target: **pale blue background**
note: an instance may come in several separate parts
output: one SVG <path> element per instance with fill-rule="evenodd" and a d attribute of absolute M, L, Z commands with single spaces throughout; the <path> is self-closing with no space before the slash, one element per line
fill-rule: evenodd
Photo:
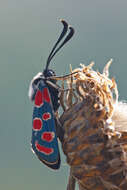
<path fill-rule="evenodd" d="M 72 39 L 55 58 L 52 62 L 52 68 L 55 69 L 57 74 L 60 75 L 69 72 L 69 64 L 72 64 L 73 69 L 81 63 L 87 64 L 91 61 L 95 61 L 96 65 L 93 68 L 101 70 L 110 58 L 115 59 L 110 69 L 111 73 L 117 80 L 120 94 L 120 99 L 126 99 L 127 90 L 126 86 L 127 70 L 127 0 L 121 0 L 49 0 L 0 0 L 0 98 L 0 190 L 49 190 L 65 190 L 66 188 L 68 172 L 68 166 L 66 165 L 65 158 L 62 153 L 62 164 L 60 170 L 56 172 L 49 169 L 39 162 L 30 149 L 32 114 L 32 105 L 27 96 L 29 83 L 33 76 L 44 68 L 48 54 L 61 31 L 62 26 L 58 19 L 63 18 L 69 22 L 75 29 L 75 35 Z"/>

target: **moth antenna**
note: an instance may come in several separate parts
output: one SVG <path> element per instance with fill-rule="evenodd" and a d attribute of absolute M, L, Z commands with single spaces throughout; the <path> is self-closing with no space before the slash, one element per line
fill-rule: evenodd
<path fill-rule="evenodd" d="M 73 75 L 79 72 L 80 71 L 77 71 L 73 72 L 69 74 L 62 76 L 55 76 L 47 77 L 47 80 L 65 80 L 72 76 Z"/>
<path fill-rule="evenodd" d="M 68 23 L 64 20 L 62 19 L 60 20 L 63 25 L 63 29 L 60 35 L 60 36 L 55 44 L 52 49 L 49 55 L 47 60 L 46 69 L 44 70 L 47 70 L 50 62 L 51 61 L 51 57 L 54 51 L 59 43 L 63 38 L 67 32 L 68 28 Z"/>
<path fill-rule="evenodd" d="M 73 27 L 69 26 L 70 31 L 68 35 L 67 35 L 65 39 L 60 46 L 56 49 L 54 53 L 50 56 L 49 61 L 50 63 L 51 60 L 55 55 L 64 45 L 65 44 L 71 39 L 74 34 L 74 32 L 75 32 Z"/>

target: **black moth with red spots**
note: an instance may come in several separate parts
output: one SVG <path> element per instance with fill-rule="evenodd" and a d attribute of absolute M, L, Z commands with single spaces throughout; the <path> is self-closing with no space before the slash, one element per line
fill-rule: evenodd
<path fill-rule="evenodd" d="M 31 82 L 29 90 L 29 96 L 31 100 L 34 100 L 35 104 L 34 103 L 33 119 L 32 138 L 31 142 L 33 151 L 41 161 L 49 167 L 53 169 L 58 169 L 60 166 L 60 157 L 57 139 L 58 136 L 61 140 L 64 133 L 62 129 L 58 129 L 57 120 L 55 116 L 55 111 L 56 113 L 60 105 L 59 102 L 59 87 L 56 83 L 55 77 L 57 78 L 55 73 L 53 70 L 49 69 L 49 65 L 52 59 L 55 55 L 64 45 L 66 43 L 71 39 L 74 33 L 74 29 L 71 27 L 68 27 L 68 24 L 63 20 L 61 20 L 61 21 L 63 25 L 63 29 L 61 34 L 54 46 L 47 60 L 46 67 L 43 72 L 44 73 L 39 73 L 35 76 Z M 69 28 L 70 30 L 68 34 L 60 45 L 57 47 L 66 34 Z"/>

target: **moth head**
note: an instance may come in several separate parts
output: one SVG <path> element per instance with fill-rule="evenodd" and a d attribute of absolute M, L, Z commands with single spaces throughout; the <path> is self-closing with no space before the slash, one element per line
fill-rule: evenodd
<path fill-rule="evenodd" d="M 49 69 L 45 70 L 44 70 L 43 74 L 45 78 L 48 77 L 56 76 L 55 72 L 53 70 Z"/>

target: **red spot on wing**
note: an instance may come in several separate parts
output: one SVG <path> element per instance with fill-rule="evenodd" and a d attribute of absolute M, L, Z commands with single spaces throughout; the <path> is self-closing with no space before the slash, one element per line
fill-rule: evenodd
<path fill-rule="evenodd" d="M 39 144 L 38 143 L 37 141 L 35 144 L 36 148 L 38 151 L 47 155 L 49 155 L 53 153 L 53 149 L 52 148 L 48 148 L 43 146 Z"/>
<path fill-rule="evenodd" d="M 51 115 L 48 111 L 46 114 L 45 112 L 42 116 L 42 119 L 47 121 L 47 120 L 51 119 Z"/>
<path fill-rule="evenodd" d="M 39 90 L 38 90 L 35 96 L 35 105 L 36 107 L 40 107 L 43 103 L 43 96 L 41 91 Z"/>
<path fill-rule="evenodd" d="M 49 142 L 51 142 L 53 139 L 55 135 L 54 136 L 54 132 L 45 132 L 43 133 L 41 139 L 42 137 L 42 140 Z"/>
<path fill-rule="evenodd" d="M 47 88 L 44 88 L 43 91 L 43 96 L 45 101 L 49 103 L 50 103 L 50 97 L 49 92 Z"/>
<path fill-rule="evenodd" d="M 36 117 L 33 121 L 33 130 L 36 130 L 37 131 L 42 129 L 42 123 L 41 119 L 37 118 Z"/>

